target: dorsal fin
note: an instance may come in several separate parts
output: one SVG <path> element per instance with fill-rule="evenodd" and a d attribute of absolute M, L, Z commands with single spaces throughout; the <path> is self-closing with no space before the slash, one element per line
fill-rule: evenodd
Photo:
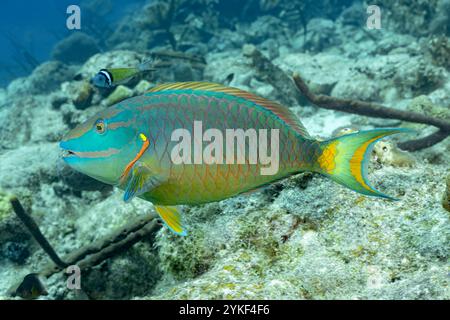
<path fill-rule="evenodd" d="M 281 105 L 281 104 L 269 100 L 243 90 L 214 83 L 204 82 L 180 82 L 176 83 L 169 83 L 156 86 L 147 92 L 150 93 L 173 90 L 185 90 L 189 89 L 194 90 L 221 92 L 249 100 L 275 114 L 287 124 L 300 134 L 306 138 L 310 138 L 310 137 L 306 129 L 300 121 L 290 109 Z"/>

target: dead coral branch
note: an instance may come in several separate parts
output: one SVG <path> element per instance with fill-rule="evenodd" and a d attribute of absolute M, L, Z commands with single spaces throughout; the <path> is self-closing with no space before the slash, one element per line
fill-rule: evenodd
<path fill-rule="evenodd" d="M 307 100 L 311 103 L 322 108 L 356 114 L 370 117 L 374 117 L 388 119 L 394 119 L 416 123 L 427 124 L 439 128 L 439 130 L 425 137 L 400 143 L 398 145 L 402 150 L 415 151 L 429 147 L 443 140 L 450 135 L 450 123 L 444 120 L 419 113 L 389 108 L 379 104 L 365 101 L 338 98 L 320 94 L 314 94 L 309 88 L 306 83 L 299 74 L 293 74 L 294 84 L 286 73 L 274 64 L 253 45 L 244 45 L 243 50 L 243 55 L 250 58 L 252 65 L 259 77 L 281 92 L 280 102 L 289 105 L 296 103 L 304 104 Z"/>
<path fill-rule="evenodd" d="M 28 214 L 23 207 L 17 197 L 14 196 L 9 199 L 12 207 L 17 216 L 27 228 L 34 238 L 55 264 L 60 268 L 64 268 L 68 265 L 61 259 L 53 248 L 42 233 L 34 220 L 31 215 Z"/>
<path fill-rule="evenodd" d="M 19 283 L 11 287 L 8 293 L 12 296 L 17 296 L 27 299 L 32 299 L 46 294 L 46 290 L 41 278 L 48 278 L 54 274 L 64 270 L 67 266 L 76 265 L 82 270 L 86 270 L 95 266 L 107 259 L 121 253 L 143 239 L 149 237 L 157 231 L 161 226 L 158 220 L 158 215 L 153 212 L 137 219 L 107 236 L 83 247 L 68 255 L 65 259 L 61 259 L 42 233 L 33 218 L 25 211 L 20 202 L 16 197 L 12 197 L 10 201 L 16 214 L 25 225 L 36 240 L 43 249 L 49 256 L 53 262 L 43 267 L 39 273 L 30 273 Z"/>
<path fill-rule="evenodd" d="M 439 128 L 439 131 L 423 138 L 407 141 L 399 144 L 399 148 L 410 151 L 415 151 L 429 147 L 443 140 L 450 135 L 450 122 L 418 113 L 389 108 L 379 104 L 357 100 L 337 98 L 320 94 L 316 95 L 311 91 L 305 82 L 297 72 L 293 77 L 294 82 L 300 92 L 312 103 L 322 108 L 373 117 L 389 119 L 396 119 L 416 123 L 428 124 Z"/>

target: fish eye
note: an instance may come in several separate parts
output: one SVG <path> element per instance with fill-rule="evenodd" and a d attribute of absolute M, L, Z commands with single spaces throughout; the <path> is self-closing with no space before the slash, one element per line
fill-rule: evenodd
<path fill-rule="evenodd" d="M 99 119 L 95 122 L 94 127 L 97 133 L 102 134 L 106 131 L 106 124 L 103 119 Z"/>

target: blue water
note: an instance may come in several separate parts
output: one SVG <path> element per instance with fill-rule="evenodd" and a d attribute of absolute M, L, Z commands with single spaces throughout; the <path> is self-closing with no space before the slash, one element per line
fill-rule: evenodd
<path fill-rule="evenodd" d="M 66 20 L 68 16 L 66 10 L 69 5 L 79 5 L 82 11 L 82 24 L 84 20 L 84 9 L 93 1 L 65 0 L 41 0 L 37 1 L 25 0 L 3 0 L 1 4 L 0 17 L 0 86 L 5 87 L 14 77 L 24 76 L 30 73 L 35 66 L 34 62 L 41 63 L 49 59 L 52 48 L 56 43 L 75 31 L 66 29 Z M 103 10 L 88 17 L 94 19 L 98 19 L 114 28 L 115 23 L 125 14 L 140 7 L 144 3 L 150 1 L 140 0 L 129 0 L 125 1 L 113 0 L 108 1 L 102 0 L 99 10 Z"/>

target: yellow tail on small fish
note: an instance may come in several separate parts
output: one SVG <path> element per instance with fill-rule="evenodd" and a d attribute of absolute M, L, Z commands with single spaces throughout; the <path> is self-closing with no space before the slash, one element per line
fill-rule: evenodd
<path fill-rule="evenodd" d="M 376 141 L 388 135 L 405 132 L 409 132 L 412 130 L 401 128 L 388 128 L 384 129 L 377 129 L 359 132 L 346 135 L 321 142 L 323 153 L 317 158 L 318 166 L 317 171 L 327 176 L 338 183 L 360 193 L 367 195 L 381 197 L 396 200 L 396 199 L 384 194 L 372 187 L 369 183 L 367 176 L 367 168 L 371 150 Z"/>

